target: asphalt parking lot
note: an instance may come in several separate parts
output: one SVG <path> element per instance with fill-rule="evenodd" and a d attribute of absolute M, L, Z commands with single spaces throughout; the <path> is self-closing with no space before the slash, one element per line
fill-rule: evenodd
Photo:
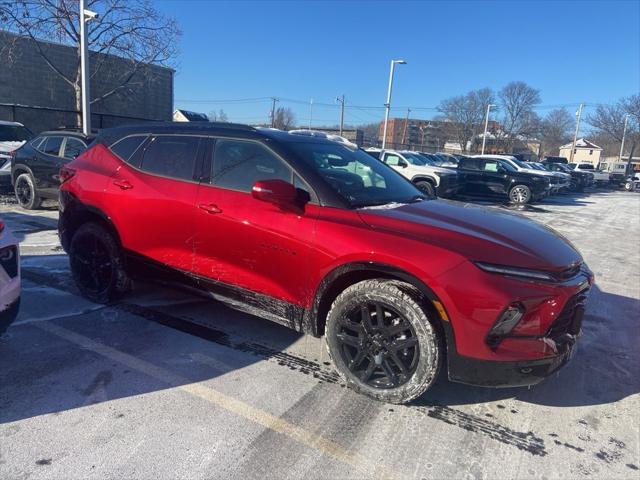
<path fill-rule="evenodd" d="M 640 478 L 640 349 L 640 253 L 640 194 L 601 190 L 582 195 L 558 195 L 521 212 L 560 231 L 580 249 L 596 277 L 578 349 L 572 363 L 537 387 L 495 390 L 453 384 L 443 380 L 410 406 L 381 404 L 346 389 L 332 369 L 321 342 L 272 323 L 181 292 L 144 284 L 117 304 L 103 307 L 80 298 L 71 280 L 66 257 L 57 240 L 55 204 L 36 212 L 21 211 L 7 196 L 0 200 L 0 215 L 22 241 L 23 295 L 20 317 L 0 341 L 0 478 L 365 478 Z"/>

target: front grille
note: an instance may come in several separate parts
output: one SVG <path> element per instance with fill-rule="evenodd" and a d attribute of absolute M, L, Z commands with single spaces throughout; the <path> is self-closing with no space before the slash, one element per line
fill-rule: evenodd
<path fill-rule="evenodd" d="M 589 289 L 587 288 L 570 298 L 556 320 L 553 323 L 545 335 L 545 336 L 555 340 L 558 340 L 566 334 L 577 335 L 580 331 L 585 308 L 588 295 Z"/>
<path fill-rule="evenodd" d="M 439 188 L 444 191 L 449 191 L 455 189 L 459 183 L 457 174 L 446 174 L 444 175 L 440 175 L 440 179 Z"/>

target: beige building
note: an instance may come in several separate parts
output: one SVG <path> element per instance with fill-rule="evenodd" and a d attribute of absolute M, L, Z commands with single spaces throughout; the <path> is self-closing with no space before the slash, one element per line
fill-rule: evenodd
<path fill-rule="evenodd" d="M 594 168 L 598 168 L 602 151 L 602 148 L 583 138 L 579 138 L 576 142 L 573 158 L 573 163 L 588 163 L 594 166 Z M 567 158 L 571 161 L 571 150 L 573 146 L 573 142 L 559 147 L 559 156 Z"/>

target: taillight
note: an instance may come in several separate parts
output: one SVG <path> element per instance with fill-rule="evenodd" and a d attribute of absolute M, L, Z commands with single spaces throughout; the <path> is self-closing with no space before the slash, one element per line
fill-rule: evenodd
<path fill-rule="evenodd" d="M 11 160 L 13 161 L 15 159 L 17 150 L 13 150 L 13 151 L 8 152 L 8 154 Z"/>
<path fill-rule="evenodd" d="M 0 231 L 1 233 L 4 229 L 5 228 L 5 224 L 3 220 L 0 220 Z"/>
<path fill-rule="evenodd" d="M 70 179 L 75 175 L 76 171 L 77 170 L 67 167 L 62 167 L 60 170 L 59 175 L 61 184 L 64 183 Z"/>

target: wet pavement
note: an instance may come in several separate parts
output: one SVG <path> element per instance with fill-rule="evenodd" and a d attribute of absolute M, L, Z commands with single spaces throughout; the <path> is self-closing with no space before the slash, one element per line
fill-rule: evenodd
<path fill-rule="evenodd" d="M 20 317 L 0 341 L 0 478 L 103 478 L 107 477 L 160 478 L 474 478 L 639 478 L 640 371 L 640 256 L 637 249 L 640 230 L 640 193 L 597 191 L 588 194 L 556 196 L 520 212 L 561 232 L 580 249 L 596 277 L 578 349 L 571 363 L 537 387 L 512 389 L 483 389 L 440 381 L 420 399 L 407 406 L 385 405 L 347 390 L 331 367 L 322 342 L 272 323 L 178 291 L 150 285 L 138 285 L 136 291 L 112 306 L 96 305 L 81 298 L 71 280 L 66 256 L 57 242 L 55 203 L 37 212 L 22 211 L 7 197 L 0 198 L 0 216 L 22 242 L 23 296 Z"/>

